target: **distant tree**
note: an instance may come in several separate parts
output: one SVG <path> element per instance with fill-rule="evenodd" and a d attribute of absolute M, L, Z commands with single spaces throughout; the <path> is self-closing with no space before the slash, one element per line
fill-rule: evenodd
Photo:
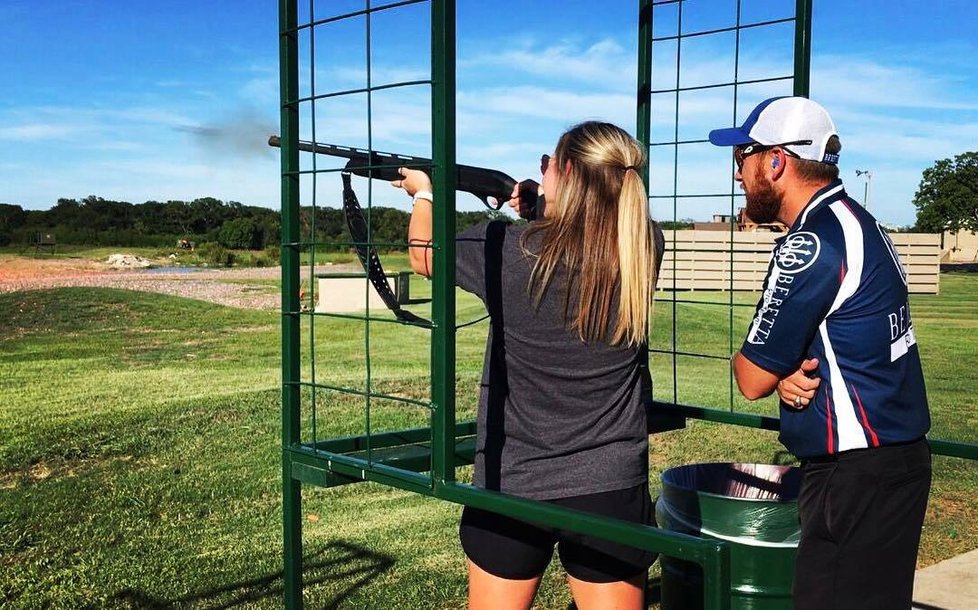
<path fill-rule="evenodd" d="M 456 230 L 461 231 L 486 221 L 491 220 L 512 220 L 512 217 L 503 212 L 499 211 L 484 210 L 482 211 L 456 212 Z"/>
<path fill-rule="evenodd" d="M 82 223 L 81 215 L 82 206 L 76 199 L 59 198 L 56 204 L 49 210 L 45 214 L 45 224 L 52 227 L 61 225 L 66 226 L 78 225 Z"/>
<path fill-rule="evenodd" d="M 934 166 L 925 170 L 914 198 L 914 204 L 917 209 L 916 229 L 920 231 L 933 232 L 966 230 L 978 231 L 978 151 L 964 153 L 951 159 L 938 160 Z"/>
<path fill-rule="evenodd" d="M 682 230 L 691 229 L 694 225 L 694 221 L 691 219 L 682 219 L 677 221 L 663 220 L 656 220 L 662 230 Z"/>
<path fill-rule="evenodd" d="M 27 218 L 27 216 L 21 206 L 3 203 L 0 203 L 0 246 L 7 246 L 14 240 L 13 232 L 23 226 Z"/>
<path fill-rule="evenodd" d="M 345 213 L 340 209 L 330 208 L 320 209 L 317 222 L 319 222 L 318 231 L 333 241 L 349 241 L 347 221 Z"/>
<path fill-rule="evenodd" d="M 12 204 L 0 203 L 0 231 L 7 232 L 17 229 L 24 225 L 27 219 L 27 215 L 21 206 Z"/>
<path fill-rule="evenodd" d="M 218 243 L 225 248 L 234 249 L 260 249 L 264 247 L 259 232 L 259 228 L 255 222 L 249 218 L 237 218 L 227 221 L 222 225 L 218 233 Z"/>
<path fill-rule="evenodd" d="M 231 219 L 232 215 L 227 212 L 228 209 L 221 200 L 210 197 L 194 199 L 190 204 L 190 217 L 189 222 L 192 232 L 196 234 L 202 234 L 219 229 L 225 221 Z"/>
<path fill-rule="evenodd" d="M 97 231 L 106 231 L 112 229 L 131 229 L 134 219 L 133 206 L 130 202 L 108 200 L 92 195 L 81 201 L 84 216 L 89 223 L 88 227 Z"/>

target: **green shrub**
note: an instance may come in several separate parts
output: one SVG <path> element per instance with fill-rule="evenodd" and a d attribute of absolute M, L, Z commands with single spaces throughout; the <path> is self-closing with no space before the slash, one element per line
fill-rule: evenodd
<path fill-rule="evenodd" d="M 218 233 L 218 240 L 221 245 L 227 248 L 234 249 L 256 249 L 260 247 L 259 242 L 261 238 L 258 227 L 254 220 L 247 218 L 236 218 L 224 222 Z"/>
<path fill-rule="evenodd" d="M 234 265 L 236 258 L 235 253 L 226 249 L 219 244 L 211 242 L 200 245 L 197 249 L 197 254 L 206 262 L 210 265 L 229 267 Z"/>

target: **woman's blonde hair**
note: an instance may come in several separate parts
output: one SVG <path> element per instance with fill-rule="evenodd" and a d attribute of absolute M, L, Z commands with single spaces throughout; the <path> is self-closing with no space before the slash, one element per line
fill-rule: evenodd
<path fill-rule="evenodd" d="M 551 282 L 559 262 L 567 270 L 567 283 L 564 289 L 564 313 L 570 325 L 585 342 L 606 341 L 613 345 L 639 345 L 647 341 L 649 308 L 655 279 L 654 251 L 646 191 L 640 172 L 647 158 L 643 146 L 619 127 L 607 123 L 590 121 L 576 125 L 561 136 L 550 162 L 556 164 L 557 175 L 554 200 L 547 200 L 545 218 L 531 224 L 523 236 L 523 249 L 534 235 L 541 236 L 539 252 L 530 277 L 530 288 L 537 306 Z M 614 312 L 618 315 L 613 333 L 608 337 L 609 322 Z M 617 312 L 611 311 L 617 294 Z"/>

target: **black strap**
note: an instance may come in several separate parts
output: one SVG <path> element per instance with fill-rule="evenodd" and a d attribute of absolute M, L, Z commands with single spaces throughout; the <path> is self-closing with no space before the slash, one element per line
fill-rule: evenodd
<path fill-rule="evenodd" d="M 368 243 L 368 228 L 362 209 L 352 188 L 350 174 L 345 172 L 342 174 L 343 188 L 343 205 L 348 227 L 360 262 L 370 282 L 387 307 L 392 311 L 398 320 L 402 322 L 427 328 L 432 328 L 432 322 L 401 308 L 387 281 L 386 276 L 375 248 Z"/>

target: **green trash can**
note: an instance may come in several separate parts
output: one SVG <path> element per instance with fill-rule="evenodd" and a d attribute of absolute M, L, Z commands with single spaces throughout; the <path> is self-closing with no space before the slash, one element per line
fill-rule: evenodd
<path fill-rule="evenodd" d="M 801 469 L 789 466 L 730 463 L 705 463 L 672 468 L 662 473 L 662 492 L 656 503 L 656 517 L 659 528 L 729 542 L 731 550 L 731 610 L 793 610 L 791 590 L 794 565 L 800 531 L 797 502 L 801 479 Z M 702 569 L 697 564 L 661 555 L 661 610 L 699 610 L 703 608 Z"/>

